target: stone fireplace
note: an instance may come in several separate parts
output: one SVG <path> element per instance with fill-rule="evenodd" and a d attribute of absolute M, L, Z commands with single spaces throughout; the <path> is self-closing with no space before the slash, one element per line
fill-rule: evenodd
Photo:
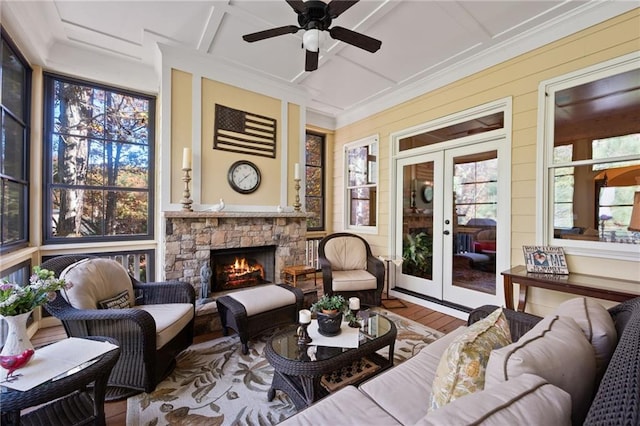
<path fill-rule="evenodd" d="M 220 250 L 228 250 L 246 253 L 246 248 L 253 248 L 265 249 L 270 246 L 273 251 L 273 269 L 266 281 L 280 282 L 282 268 L 288 266 L 305 264 L 306 254 L 306 226 L 307 212 L 210 212 L 204 211 L 198 212 L 169 211 L 164 213 L 165 221 L 164 261 L 165 280 L 178 280 L 191 283 L 199 296 L 201 285 L 200 272 L 203 266 L 210 265 L 215 276 L 215 271 L 212 264 L 212 254 Z M 215 291 L 210 295 L 215 297 Z"/>

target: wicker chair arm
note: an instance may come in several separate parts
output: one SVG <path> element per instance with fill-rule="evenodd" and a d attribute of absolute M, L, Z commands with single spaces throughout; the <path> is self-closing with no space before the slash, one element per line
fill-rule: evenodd
<path fill-rule="evenodd" d="M 195 290 L 190 284 L 183 282 L 176 281 L 166 282 L 162 282 L 142 283 L 133 279 L 134 292 L 136 293 L 136 305 L 146 305 L 172 303 L 186 303 L 195 304 Z M 138 298 L 138 292 L 143 294 Z"/>
<path fill-rule="evenodd" d="M 516 341 L 543 318 L 534 315 L 522 312 L 519 312 L 507 309 L 502 309 L 509 324 L 512 340 Z M 489 305 L 484 305 L 473 310 L 469 315 L 467 325 L 470 325 L 484 318 L 496 310 L 499 306 Z"/>
<path fill-rule="evenodd" d="M 382 291 L 384 287 L 385 266 L 383 262 L 378 258 L 370 254 L 367 258 L 367 271 L 376 277 L 377 281 L 377 290 Z"/>
<path fill-rule="evenodd" d="M 332 271 L 331 264 L 329 260 L 323 257 L 319 257 L 319 262 L 321 269 L 322 273 L 323 287 L 324 294 L 333 294 L 332 285 Z"/>

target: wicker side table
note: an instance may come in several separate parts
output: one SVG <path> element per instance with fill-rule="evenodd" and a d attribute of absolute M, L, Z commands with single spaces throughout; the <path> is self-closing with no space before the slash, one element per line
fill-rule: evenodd
<path fill-rule="evenodd" d="M 100 355 L 95 362 L 80 368 L 77 372 L 56 380 L 50 380 L 29 390 L 24 392 L 0 386 L 1 414 L 1 419 L 0 423 L 4 426 L 17 425 L 82 425 L 86 424 L 105 425 L 104 403 L 107 381 L 112 369 L 120 355 L 120 347 Z M 104 337 L 87 337 L 87 339 L 109 342 L 118 345 L 115 339 Z M 36 405 L 46 404 L 20 417 L 20 411 Z M 93 383 L 93 387 L 87 386 Z"/>

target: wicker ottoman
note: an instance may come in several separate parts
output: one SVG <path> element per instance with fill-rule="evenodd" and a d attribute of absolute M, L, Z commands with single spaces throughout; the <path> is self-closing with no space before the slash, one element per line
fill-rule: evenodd
<path fill-rule="evenodd" d="M 298 311 L 302 309 L 303 299 L 303 293 L 300 289 L 284 284 L 262 286 L 234 292 L 216 299 L 216 303 L 221 322 L 224 336 L 228 335 L 228 328 L 235 330 L 240 337 L 243 355 L 248 353 L 248 340 L 253 337 L 268 329 L 297 322 Z"/>

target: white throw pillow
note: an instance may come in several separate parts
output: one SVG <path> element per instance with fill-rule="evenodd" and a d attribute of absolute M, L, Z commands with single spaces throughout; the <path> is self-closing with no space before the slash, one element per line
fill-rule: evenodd
<path fill-rule="evenodd" d="M 570 394 L 572 401 L 572 420 L 574 424 L 582 424 L 590 405 L 595 381 L 595 356 L 593 348 L 587 340 L 578 324 L 571 318 L 548 315 L 515 343 L 496 350 L 491 353 L 486 371 L 485 389 L 501 386 L 505 382 L 526 373 L 537 375 Z"/>
<path fill-rule="evenodd" d="M 604 307 L 594 300 L 585 298 L 574 298 L 559 305 L 554 311 L 552 315 L 564 316 L 573 318 L 583 331 L 587 339 L 594 348 L 596 360 L 596 374 L 599 379 L 604 373 L 617 344 L 617 334 L 614 322 L 609 313 Z"/>
<path fill-rule="evenodd" d="M 69 266 L 60 274 L 60 278 L 70 281 L 73 285 L 70 289 L 60 292 L 70 305 L 77 309 L 98 309 L 98 302 L 114 297 L 126 290 L 128 294 L 128 301 L 134 301 L 134 294 L 131 279 L 126 270 L 121 264 L 111 259 L 95 258 L 90 258 L 75 263 Z"/>

